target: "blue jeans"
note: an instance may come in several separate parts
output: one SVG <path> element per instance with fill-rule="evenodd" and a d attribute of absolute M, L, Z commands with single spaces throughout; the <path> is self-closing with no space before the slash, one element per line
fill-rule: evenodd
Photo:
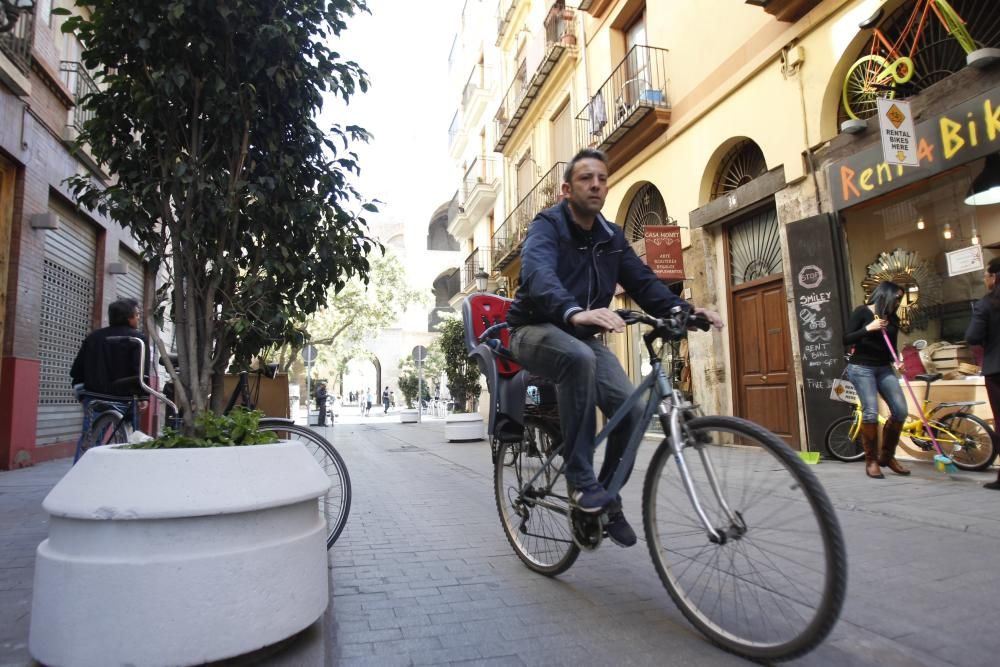
<path fill-rule="evenodd" d="M 854 386 L 862 406 L 862 423 L 878 423 L 878 394 L 881 394 L 887 405 L 892 419 L 899 422 L 904 422 L 908 414 L 907 405 L 897 377 L 891 366 L 887 365 L 875 367 L 851 364 L 847 365 L 847 375 Z"/>
<path fill-rule="evenodd" d="M 597 338 L 577 339 L 554 325 L 548 323 L 517 327 L 511 336 L 510 349 L 517 361 L 527 369 L 556 383 L 567 481 L 576 489 L 598 482 L 607 486 L 614 474 L 627 444 L 628 436 L 635 424 L 641 420 L 644 405 L 637 404 L 609 437 L 605 459 L 599 477 L 595 477 L 593 468 L 596 428 L 596 406 L 608 417 L 622 405 L 635 389 L 616 357 Z"/>

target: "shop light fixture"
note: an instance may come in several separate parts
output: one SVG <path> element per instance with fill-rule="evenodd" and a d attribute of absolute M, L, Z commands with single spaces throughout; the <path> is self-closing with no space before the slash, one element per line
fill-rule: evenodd
<path fill-rule="evenodd" d="M 945 223 L 943 229 L 943 235 L 944 239 L 952 239 L 952 232 L 951 227 L 949 223 Z"/>
<path fill-rule="evenodd" d="M 917 220 L 916 226 L 918 230 L 924 230 L 925 228 L 925 222 L 922 216 L 920 216 Z"/>
<path fill-rule="evenodd" d="M 977 230 L 975 226 L 973 226 L 970 241 L 973 245 L 979 245 L 980 241 Z"/>
<path fill-rule="evenodd" d="M 968 205 L 988 205 L 1000 203 L 1000 155 L 994 153 L 986 156 L 984 167 L 981 173 L 973 180 L 964 202 Z"/>

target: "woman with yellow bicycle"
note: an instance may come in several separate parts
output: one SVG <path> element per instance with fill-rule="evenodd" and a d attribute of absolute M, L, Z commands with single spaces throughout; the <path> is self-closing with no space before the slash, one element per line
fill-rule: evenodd
<path fill-rule="evenodd" d="M 902 288 L 890 281 L 883 281 L 875 288 L 866 304 L 855 309 L 847 322 L 843 345 L 850 351 L 847 374 L 857 393 L 862 408 L 861 443 L 865 453 L 866 473 L 870 478 L 885 478 L 879 467 L 887 467 L 898 475 L 909 475 L 910 471 L 899 463 L 894 456 L 902 428 L 908 413 L 906 402 L 893 367 L 893 357 L 883 335 L 884 330 L 895 349 L 900 322 L 896 314 L 903 294 Z M 881 453 L 878 447 L 878 397 L 879 393 L 889 408 L 891 414 L 884 427 Z"/>
<path fill-rule="evenodd" d="M 987 294 L 973 305 L 973 315 L 964 337 L 966 342 L 971 345 L 984 345 L 982 368 L 987 393 L 995 422 L 1000 412 L 1000 288 L 1000 257 L 995 257 L 989 261 L 984 277 Z M 986 489 L 1000 490 L 1000 472 L 995 482 L 984 484 Z"/>

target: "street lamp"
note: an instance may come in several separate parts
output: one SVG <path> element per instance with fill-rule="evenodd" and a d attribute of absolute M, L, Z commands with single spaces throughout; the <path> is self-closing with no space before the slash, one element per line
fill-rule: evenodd
<path fill-rule="evenodd" d="M 485 292 L 487 289 L 489 274 L 487 274 L 483 268 L 480 268 L 478 272 L 475 275 L 476 284 L 478 292 Z"/>
<path fill-rule="evenodd" d="M 31 14 L 34 10 L 35 0 L 0 0 L 0 33 L 12 31 L 15 26 L 21 12 Z"/>

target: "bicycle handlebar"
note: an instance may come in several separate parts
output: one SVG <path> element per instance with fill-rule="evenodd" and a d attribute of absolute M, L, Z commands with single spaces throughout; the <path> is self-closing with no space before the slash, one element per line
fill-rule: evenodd
<path fill-rule="evenodd" d="M 111 336 L 105 339 L 110 342 L 115 342 L 126 341 L 138 344 L 140 348 L 140 357 L 138 381 L 141 388 L 148 393 L 158 398 L 167 404 L 175 411 L 179 411 L 178 406 L 166 396 L 147 385 L 144 379 L 144 375 L 146 356 L 146 343 L 140 338 L 132 336 Z"/>
<path fill-rule="evenodd" d="M 627 324 L 643 323 L 657 329 L 666 330 L 672 337 L 678 337 L 684 334 L 687 330 L 696 329 L 707 331 L 711 328 L 711 322 L 706 318 L 693 312 L 693 310 L 683 306 L 676 306 L 671 309 L 671 314 L 664 318 L 654 318 L 642 312 L 624 309 L 619 309 L 615 311 Z"/>

